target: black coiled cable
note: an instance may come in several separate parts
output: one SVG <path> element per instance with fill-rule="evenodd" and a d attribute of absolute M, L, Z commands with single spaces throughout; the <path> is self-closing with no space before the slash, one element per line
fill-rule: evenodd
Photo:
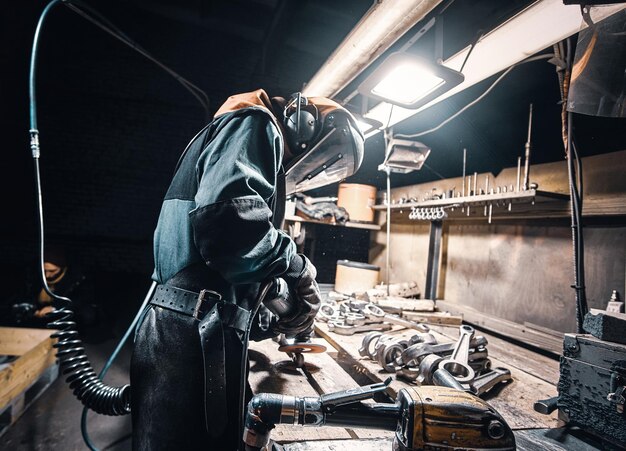
<path fill-rule="evenodd" d="M 34 163 L 38 215 L 39 237 L 39 258 L 40 276 L 44 290 L 53 299 L 56 310 L 45 316 L 48 321 L 47 327 L 58 330 L 51 337 L 59 340 L 53 345 L 56 349 L 62 373 L 74 394 L 83 404 L 98 413 L 108 415 L 122 415 L 130 413 L 130 386 L 112 387 L 103 383 L 98 377 L 85 353 L 85 349 L 76 329 L 76 324 L 73 320 L 74 315 L 71 309 L 72 302 L 69 298 L 58 295 L 52 292 L 47 283 L 44 268 L 44 240 L 43 207 L 39 163 L 40 151 L 36 112 L 35 83 L 35 71 L 39 38 L 40 32 L 45 18 L 50 10 L 60 0 L 53 0 L 44 9 L 37 25 L 32 48 L 29 82 L 30 112 L 30 146 Z"/>

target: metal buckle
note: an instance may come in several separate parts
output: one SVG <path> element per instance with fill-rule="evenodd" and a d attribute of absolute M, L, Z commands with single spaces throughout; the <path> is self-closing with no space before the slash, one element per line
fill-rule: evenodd
<path fill-rule="evenodd" d="M 196 304 L 194 309 L 193 316 L 196 319 L 200 319 L 198 318 L 200 310 L 204 301 L 208 301 L 209 299 L 213 299 L 217 301 L 221 301 L 222 297 L 220 293 L 210 290 L 203 289 L 199 293 Z"/>

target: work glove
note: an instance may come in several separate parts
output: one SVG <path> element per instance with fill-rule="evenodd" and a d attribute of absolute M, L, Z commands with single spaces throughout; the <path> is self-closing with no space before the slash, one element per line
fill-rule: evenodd
<path fill-rule="evenodd" d="M 263 305 L 261 305 L 255 319 L 252 323 L 250 334 L 250 340 L 255 341 L 262 341 L 270 338 L 274 338 L 280 335 L 280 331 L 276 330 L 277 318 Z"/>
<path fill-rule="evenodd" d="M 321 304 L 321 297 L 319 288 L 315 279 L 317 274 L 316 269 L 307 257 L 301 254 L 294 256 L 290 265 L 290 269 L 282 276 L 288 284 L 291 300 L 294 304 L 294 314 L 286 318 L 280 318 L 276 324 L 275 329 L 290 338 L 300 335 L 312 335 L 314 319 Z"/>

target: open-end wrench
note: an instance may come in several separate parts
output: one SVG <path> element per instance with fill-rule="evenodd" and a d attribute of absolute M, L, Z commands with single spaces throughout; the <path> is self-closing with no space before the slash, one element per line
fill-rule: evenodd
<path fill-rule="evenodd" d="M 329 322 L 328 325 L 329 331 L 342 335 L 352 335 L 356 333 L 364 332 L 377 331 L 386 331 L 391 330 L 391 325 L 382 323 L 376 324 L 372 324 L 356 326 L 352 326 L 341 322 Z"/>
<path fill-rule="evenodd" d="M 474 377 L 476 378 L 468 384 L 463 385 L 467 386 L 472 393 L 479 396 L 492 389 L 492 388 L 500 383 L 508 382 L 512 380 L 510 370 L 501 367 L 497 367 L 482 375 Z"/>
<path fill-rule="evenodd" d="M 379 307 L 373 304 L 366 304 L 362 311 L 364 315 L 373 319 L 378 319 L 392 324 L 399 325 L 403 327 L 420 331 L 426 333 L 430 331 L 430 329 L 426 324 L 418 323 L 401 318 L 395 315 L 387 314 Z"/>
<path fill-rule="evenodd" d="M 439 368 L 445 369 L 456 378 L 458 382 L 465 383 L 472 381 L 475 376 L 475 372 L 469 365 L 469 357 L 471 341 L 474 335 L 474 330 L 471 326 L 463 325 L 460 328 L 460 335 L 455 347 L 450 358 L 442 360 L 439 364 Z"/>

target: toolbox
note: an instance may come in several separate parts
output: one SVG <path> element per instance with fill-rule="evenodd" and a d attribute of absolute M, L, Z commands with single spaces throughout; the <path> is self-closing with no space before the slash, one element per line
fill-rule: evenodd
<path fill-rule="evenodd" d="M 560 364 L 560 379 L 558 384 L 559 398 L 558 402 L 559 418 L 572 425 L 578 426 L 599 437 L 623 446 L 626 441 L 626 415 L 624 411 L 624 401 L 626 381 L 626 345 L 601 340 L 589 335 L 565 334 L 563 354 Z"/>

